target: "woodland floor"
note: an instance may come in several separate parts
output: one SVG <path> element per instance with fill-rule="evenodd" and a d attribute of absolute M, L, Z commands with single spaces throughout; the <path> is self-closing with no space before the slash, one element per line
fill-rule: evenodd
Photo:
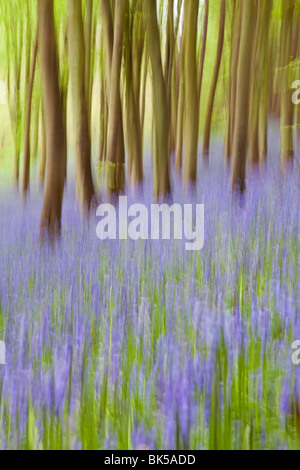
<path fill-rule="evenodd" d="M 41 197 L 34 188 L 28 207 L 22 207 L 17 196 L 10 191 L 2 191 L 0 206 L 0 339 L 6 342 L 6 366 L 0 366 L 0 448 L 167 449 L 259 449 L 300 448 L 300 369 L 292 364 L 292 342 L 300 339 L 300 185 L 297 171 L 280 182 L 279 167 L 279 135 L 274 133 L 270 139 L 270 160 L 264 173 L 249 180 L 243 208 L 232 203 L 229 175 L 224 171 L 222 143 L 213 143 L 211 168 L 203 173 L 200 167 L 195 202 L 205 204 L 205 243 L 202 252 L 187 253 L 182 242 L 152 241 L 100 242 L 96 237 L 96 219 L 92 216 L 89 223 L 81 224 L 72 184 L 68 185 L 64 201 L 62 238 L 54 250 L 38 244 Z M 150 205 L 152 194 L 150 172 L 146 172 L 143 201 Z M 180 185 L 173 175 L 173 202 L 183 202 Z"/>

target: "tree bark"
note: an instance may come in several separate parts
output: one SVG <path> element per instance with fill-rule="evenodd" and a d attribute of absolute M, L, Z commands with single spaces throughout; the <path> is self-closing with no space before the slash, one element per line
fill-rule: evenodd
<path fill-rule="evenodd" d="M 38 37 L 41 63 L 42 85 L 43 100 L 44 106 L 47 149 L 46 178 L 45 192 L 40 224 L 42 241 L 48 235 L 52 241 L 60 233 L 62 205 L 64 187 L 65 151 L 65 137 L 61 98 L 60 94 L 57 53 L 57 48 L 55 34 L 53 0 L 38 0 Z"/>
<path fill-rule="evenodd" d="M 199 122 L 198 92 L 197 81 L 197 64 L 196 53 L 197 31 L 199 4 L 199 0 L 185 0 L 185 24 L 186 28 L 185 35 L 185 57 L 184 68 L 186 85 L 185 86 L 185 150 L 183 174 L 183 181 L 185 189 L 191 183 L 195 183 L 197 178 L 197 156 L 198 144 Z"/>
<path fill-rule="evenodd" d="M 119 194 L 124 189 L 125 183 L 125 153 L 122 108 L 120 88 L 122 58 L 123 52 L 122 50 L 125 15 L 128 7 L 128 3 L 121 0 L 116 0 L 115 10 L 114 38 L 111 64 L 109 110 L 108 133 L 108 149 L 106 166 L 107 172 L 107 193 L 108 197 Z"/>
<path fill-rule="evenodd" d="M 131 188 L 135 189 L 140 185 L 143 179 L 143 160 L 142 137 L 142 133 L 140 109 L 140 98 L 141 70 L 144 40 L 143 27 L 140 19 L 141 15 L 141 3 L 135 0 L 132 5 L 132 10 L 127 21 L 125 51 L 125 65 L 126 87 L 125 93 L 126 97 L 127 138 L 128 146 L 128 166 L 131 184 Z"/>
<path fill-rule="evenodd" d="M 91 163 L 91 142 L 90 138 L 88 110 L 86 94 L 85 69 L 85 50 L 81 0 L 67 0 L 68 13 L 69 49 L 69 59 L 70 75 L 72 91 L 73 119 L 76 140 L 75 147 L 76 175 L 76 181 L 77 195 L 82 211 L 90 210 L 94 199 L 94 187 L 92 178 Z"/>
<path fill-rule="evenodd" d="M 156 0 L 148 0 L 143 2 L 145 21 L 148 40 L 148 47 L 152 71 L 153 99 L 154 121 L 154 195 L 156 199 L 162 198 L 170 193 L 169 164 L 169 122 L 167 98 L 163 73 L 162 65 L 160 41 L 160 37 L 157 19 L 157 9 Z"/>
<path fill-rule="evenodd" d="M 237 86 L 237 70 L 238 66 L 239 52 L 241 32 L 241 15 L 242 11 L 241 4 L 241 0 L 237 0 L 234 10 L 234 15 L 232 37 L 231 50 L 230 69 L 229 98 L 229 103 L 227 129 L 226 134 L 225 157 L 225 163 L 229 166 L 232 153 L 233 142 L 235 123 L 236 94 Z"/>
<path fill-rule="evenodd" d="M 270 9 L 270 2 L 258 2 L 258 11 L 256 32 L 256 36 L 253 55 L 253 61 L 251 85 L 250 108 L 249 135 L 249 157 L 250 169 L 258 169 L 260 161 L 260 151 L 265 155 L 266 125 L 267 115 L 266 117 L 267 90 L 265 90 L 265 83 L 268 76 L 268 60 L 266 52 L 268 47 L 268 40 Z"/>
<path fill-rule="evenodd" d="M 185 96 L 184 66 L 184 46 L 185 48 L 184 33 L 181 38 L 180 50 L 178 60 L 177 69 L 178 95 L 177 110 L 176 133 L 176 144 L 175 148 L 176 160 L 176 171 L 178 175 L 181 171 L 182 167 L 183 145 L 183 128 L 184 124 Z"/>
<path fill-rule="evenodd" d="M 36 66 L 36 62 L 38 42 L 37 36 L 34 44 L 32 62 L 29 81 L 27 93 L 26 113 L 25 120 L 24 150 L 23 159 L 23 166 L 22 189 L 22 193 L 23 201 L 27 200 L 26 199 L 29 188 L 30 172 L 30 132 L 31 116 L 32 100 L 32 96 L 34 80 Z"/>
<path fill-rule="evenodd" d="M 93 0 L 86 0 L 86 4 L 85 27 L 85 49 L 86 51 L 85 70 L 86 96 L 88 112 L 89 119 L 90 121 L 91 105 L 91 65 L 92 61 L 91 54 L 92 39 L 93 19 Z"/>
<path fill-rule="evenodd" d="M 47 150 L 46 145 L 46 136 L 45 119 L 43 105 L 42 106 L 42 147 L 40 163 L 39 170 L 39 189 L 42 190 L 44 185 L 45 176 L 46 160 L 46 154 Z"/>
<path fill-rule="evenodd" d="M 290 88 L 291 84 L 290 75 L 290 69 L 289 65 L 292 45 L 292 32 L 293 22 L 294 4 L 294 0 L 285 0 L 283 3 L 283 13 L 281 35 L 280 54 L 281 72 L 280 70 L 281 96 L 281 164 L 282 170 L 293 163 L 294 157 L 293 132 L 293 120 L 294 116 L 293 109 L 293 104 L 291 98 L 291 92 Z"/>
<path fill-rule="evenodd" d="M 247 142 L 249 111 L 251 66 L 252 60 L 252 44 L 254 36 L 255 22 L 255 2 L 252 0 L 243 0 L 241 5 L 242 11 L 241 37 L 239 55 L 237 75 L 236 108 L 236 114 L 234 134 L 233 144 L 232 167 L 232 189 L 243 193 L 245 189 L 246 167 Z"/>
<path fill-rule="evenodd" d="M 216 91 L 219 74 L 222 55 L 224 42 L 225 25 L 226 11 L 226 1 L 222 0 L 221 2 L 220 19 L 219 34 L 217 50 L 217 55 L 213 75 L 212 83 L 209 96 L 207 113 L 206 118 L 204 131 L 203 150 L 203 155 L 204 161 L 208 162 L 209 154 L 210 142 L 211 122 Z"/>
<path fill-rule="evenodd" d="M 209 0 L 205 0 L 205 11 L 203 29 L 203 34 L 201 52 L 198 81 L 198 104 L 200 109 L 200 106 L 201 94 L 203 77 L 204 65 L 206 48 L 207 38 L 208 25 L 209 11 Z"/>

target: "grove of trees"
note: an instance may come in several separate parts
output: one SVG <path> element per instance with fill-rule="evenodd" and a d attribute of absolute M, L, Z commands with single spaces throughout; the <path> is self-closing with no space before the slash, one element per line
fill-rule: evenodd
<path fill-rule="evenodd" d="M 67 155 L 74 155 L 77 199 L 83 214 L 93 209 L 97 193 L 93 168 L 93 144 L 97 138 L 97 168 L 108 197 L 113 200 L 128 187 L 136 191 L 144 182 L 143 157 L 146 115 L 151 117 L 152 127 L 153 176 L 154 199 L 164 199 L 173 191 L 169 168 L 173 163 L 185 189 L 197 183 L 197 166 L 200 154 L 203 159 L 203 172 L 209 163 L 210 145 L 216 114 L 224 116 L 223 134 L 226 166 L 231 166 L 231 185 L 234 192 L 245 192 L 248 165 L 249 173 L 262 171 L 268 156 L 268 124 L 271 119 L 279 119 L 281 139 L 281 173 L 293 165 L 295 154 L 295 134 L 300 139 L 300 107 L 292 104 L 293 82 L 300 78 L 300 0 L 9 0 L 0 0 L 2 36 L 5 52 L 5 66 L 1 72 L 6 85 L 12 138 L 14 146 L 13 185 L 20 189 L 23 202 L 28 198 L 32 162 L 39 160 L 39 181 L 45 193 L 41 217 L 41 235 L 55 237 L 60 230 L 63 197 L 67 171 Z M 71 141 L 75 152 L 69 152 Z"/>

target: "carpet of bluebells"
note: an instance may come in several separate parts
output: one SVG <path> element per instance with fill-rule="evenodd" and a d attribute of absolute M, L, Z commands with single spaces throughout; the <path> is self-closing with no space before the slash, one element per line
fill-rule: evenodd
<path fill-rule="evenodd" d="M 278 143 L 275 138 L 273 155 L 263 176 L 249 179 L 243 204 L 234 203 L 230 190 L 230 177 L 223 168 L 222 149 L 215 145 L 215 157 L 210 170 L 200 171 L 195 202 L 205 204 L 205 244 L 202 252 L 186 252 L 184 241 L 99 241 L 96 237 L 96 217 L 81 222 L 72 185 L 67 188 L 64 201 L 62 238 L 55 248 L 39 245 L 39 219 L 42 199 L 33 188 L 30 203 L 23 208 L 17 195 L 2 190 L 0 207 L 0 339 L 6 342 L 6 365 L 0 365 L 0 449 L 291 449 L 300 448 L 300 368 L 292 363 L 292 343 L 300 338 L 300 183 L 298 171 L 281 179 L 279 174 Z M 146 172 L 146 184 L 140 200 L 150 205 L 152 192 L 150 172 Z M 184 202 L 180 189 L 181 185 L 173 175 L 173 202 Z"/>

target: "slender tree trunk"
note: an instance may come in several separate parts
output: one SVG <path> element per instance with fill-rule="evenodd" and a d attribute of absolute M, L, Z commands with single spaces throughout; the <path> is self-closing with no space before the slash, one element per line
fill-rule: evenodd
<path fill-rule="evenodd" d="M 31 116 L 32 100 L 32 96 L 34 80 L 36 66 L 36 62 L 38 42 L 38 38 L 36 37 L 33 50 L 33 55 L 31 68 L 28 87 L 27 94 L 26 112 L 25 121 L 24 149 L 23 162 L 23 167 L 22 190 L 22 197 L 25 202 L 29 188 L 30 172 L 30 132 Z"/>
<path fill-rule="evenodd" d="M 239 55 L 240 40 L 241 34 L 241 15 L 242 11 L 241 4 L 241 0 L 237 0 L 235 5 L 233 26 L 232 37 L 231 54 L 230 73 L 230 82 L 229 86 L 230 92 L 228 115 L 228 121 L 226 137 L 225 156 L 225 162 L 227 165 L 230 163 L 230 159 L 232 155 L 233 142 L 235 123 L 236 98 L 237 82 L 237 71 Z"/>
<path fill-rule="evenodd" d="M 297 145 L 298 151 L 299 153 L 300 147 L 300 105 L 298 105 L 297 107 L 296 105 L 295 115 L 297 139 Z M 300 30 L 299 23 L 300 17 L 299 13 L 296 13 L 296 16 L 295 21 L 299 22 L 298 23 L 297 28 L 298 26 L 298 42 L 297 55 L 299 58 L 300 54 Z M 300 78 L 300 61 L 298 64 L 297 72 L 297 76 L 299 76 Z"/>
<path fill-rule="evenodd" d="M 101 121 L 100 121 L 102 132 L 102 136 L 100 142 L 100 148 L 101 152 L 100 157 L 100 175 L 101 181 L 107 186 L 107 174 L 108 135 L 109 102 L 110 97 L 111 68 L 113 51 L 114 30 L 111 5 L 110 0 L 101 0 L 100 4 L 103 21 L 102 26 L 102 38 L 103 42 L 101 62 L 102 66 L 101 75 L 101 88 L 102 92 L 101 99 Z"/>
<path fill-rule="evenodd" d="M 142 139 L 143 142 L 144 128 L 145 117 L 146 99 L 147 79 L 148 71 L 148 67 L 149 57 L 147 51 L 148 50 L 145 50 L 144 59 L 144 64 L 142 80 L 142 86 L 140 104 L 141 125 Z"/>
<path fill-rule="evenodd" d="M 42 105 L 42 147 L 40 164 L 39 169 L 39 187 L 41 191 L 44 185 L 45 176 L 46 160 L 46 154 L 47 150 L 46 141 L 46 136 L 45 119 L 43 107 Z"/>
<path fill-rule="evenodd" d="M 64 123 L 66 150 L 68 146 L 67 135 L 67 104 L 69 84 L 69 75 L 68 62 L 68 36 L 67 25 L 63 24 L 61 30 L 61 35 L 59 45 L 59 63 L 63 65 L 60 70 L 60 89 L 62 105 Z M 66 165 L 65 170 L 65 182 L 67 178 L 67 157 L 65 160 Z"/>
<path fill-rule="evenodd" d="M 127 129 L 129 172 L 132 188 L 135 189 L 139 186 L 143 178 L 142 140 L 140 108 L 140 92 L 141 70 L 143 47 L 143 28 L 140 20 L 141 8 L 141 4 L 135 0 L 132 5 L 132 11 L 127 22 L 125 52 L 125 64 L 126 86 L 125 92 L 126 98 L 126 107 Z"/>
<path fill-rule="evenodd" d="M 221 2 L 220 21 L 219 34 L 217 50 L 217 54 L 216 61 L 213 74 L 212 84 L 209 96 L 207 113 L 206 118 L 204 132 L 203 149 L 203 153 L 204 161 L 208 162 L 209 154 L 210 142 L 211 122 L 215 97 L 222 55 L 224 42 L 225 25 L 226 9 L 226 1 L 222 0 Z"/>
<path fill-rule="evenodd" d="M 110 90 L 109 107 L 108 138 L 107 171 L 107 193 L 108 197 L 115 194 L 119 194 L 124 189 L 125 183 L 125 153 L 122 109 L 120 87 L 122 57 L 123 53 L 122 48 L 125 17 L 128 7 L 128 3 L 121 0 L 116 0 L 115 9 L 115 17 L 114 34 L 113 49 L 111 65 Z"/>
<path fill-rule="evenodd" d="M 32 151 L 31 153 L 34 160 L 37 158 L 38 152 L 39 141 L 40 121 L 40 96 L 38 96 L 33 102 L 34 105 L 33 110 L 34 115 L 33 120 L 34 127 L 33 130 L 31 142 L 32 142 Z"/>
<path fill-rule="evenodd" d="M 265 4 L 263 10 L 263 23 L 262 40 L 264 47 L 262 54 L 263 56 L 261 61 L 262 71 L 262 78 L 259 107 L 258 140 L 258 147 L 260 165 L 261 169 L 266 161 L 268 149 L 267 137 L 268 129 L 268 81 L 270 73 L 270 65 L 271 61 L 269 52 L 271 48 L 270 43 L 270 16 L 273 0 Z"/>
<path fill-rule="evenodd" d="M 70 75 L 72 90 L 73 118 L 76 142 L 75 152 L 76 168 L 76 180 L 77 194 L 82 211 L 90 210 L 95 195 L 92 177 L 91 166 L 91 145 L 89 127 L 88 111 L 86 95 L 85 76 L 85 51 L 84 36 L 82 16 L 82 5 L 81 0 L 67 0 L 68 13 L 69 47 L 69 57 Z"/>
<path fill-rule="evenodd" d="M 199 0 L 185 0 L 185 24 L 186 28 L 185 35 L 185 66 L 184 66 L 186 86 L 185 87 L 185 152 L 183 178 L 184 186 L 187 187 L 189 183 L 195 183 L 197 178 L 197 155 L 198 143 L 199 121 L 198 93 L 197 84 L 197 62 L 196 55 L 197 29 L 199 5 Z"/>
<path fill-rule="evenodd" d="M 102 66 L 101 75 L 101 121 L 102 136 L 100 142 L 100 148 L 101 152 L 99 158 L 102 163 L 100 167 L 101 169 L 101 177 L 104 177 L 106 167 L 103 163 L 107 161 L 108 137 L 108 126 L 110 86 L 112 57 L 113 53 L 114 29 L 110 0 L 101 0 L 100 4 L 103 21 L 102 26 L 102 38 L 104 45 L 102 49 L 102 54 L 101 61 Z"/>
<path fill-rule="evenodd" d="M 294 11 L 294 0 L 284 0 L 283 5 L 283 13 L 281 35 L 280 53 L 281 71 L 280 73 L 281 77 L 280 84 L 281 82 L 281 166 L 283 170 L 293 162 L 294 156 L 293 133 L 293 104 L 291 98 L 291 93 L 290 89 L 291 85 L 290 74 L 290 69 L 289 65 L 291 52 L 292 40 L 293 15 Z"/>
<path fill-rule="evenodd" d="M 198 104 L 200 109 L 200 106 L 201 94 L 203 77 L 204 65 L 206 48 L 207 38 L 208 25 L 209 11 L 209 0 L 205 0 L 205 11 L 203 29 L 203 34 L 201 52 L 198 81 Z"/>
<path fill-rule="evenodd" d="M 16 11 L 17 17 L 13 29 L 11 25 L 10 18 L 7 11 L 5 16 L 6 24 L 6 37 L 5 35 L 6 43 L 5 45 L 7 53 L 7 89 L 9 110 L 14 146 L 13 177 L 13 182 L 15 189 L 19 190 L 20 160 L 21 138 L 22 115 L 20 93 L 21 95 L 21 75 L 23 51 L 23 23 L 24 19 L 22 9 L 24 4 L 23 2 L 18 5 L 21 5 L 21 11 Z M 4 2 L 4 8 L 7 8 L 8 2 Z"/>
<path fill-rule="evenodd" d="M 183 2 L 184 1 L 180 0 L 177 3 L 177 19 L 175 29 L 175 44 L 173 72 L 172 87 L 172 102 L 174 134 L 175 167 L 178 174 L 181 172 L 182 164 L 183 129 L 184 107 L 184 87 L 182 87 L 181 94 L 182 97 L 180 106 L 179 107 L 180 88 L 183 83 L 181 83 L 181 72 L 184 66 L 183 56 L 182 52 L 183 46 L 183 34 L 178 38 L 180 22 L 181 20 L 181 13 Z M 179 125 L 180 129 L 179 136 L 178 135 Z"/>
<path fill-rule="evenodd" d="M 167 28 L 167 35 L 165 57 L 165 68 L 164 66 L 165 74 L 166 91 L 167 95 L 168 111 L 170 118 L 169 148 L 169 153 L 173 152 L 175 145 L 175 131 L 174 112 L 172 98 L 172 90 L 173 68 L 175 52 L 175 40 L 174 17 L 174 0 L 168 0 Z"/>
<path fill-rule="evenodd" d="M 106 114 L 107 100 L 105 82 L 104 74 L 102 70 L 101 72 L 100 87 L 100 139 L 99 158 L 99 162 L 104 162 L 106 159 L 106 147 L 107 131 L 106 126 L 107 118 Z"/>
<path fill-rule="evenodd" d="M 241 5 L 242 11 L 241 35 L 237 76 L 236 107 L 236 114 L 234 134 L 233 144 L 232 167 L 232 189 L 243 193 L 245 189 L 246 167 L 247 141 L 248 122 L 250 87 L 252 48 L 252 44 L 254 36 L 255 24 L 255 2 L 252 0 L 243 0 Z"/>
<path fill-rule="evenodd" d="M 93 0 L 86 0 L 86 4 L 85 27 L 85 48 L 86 52 L 85 63 L 85 79 L 86 97 L 88 112 L 89 119 L 90 121 L 91 105 L 91 65 L 92 61 L 91 56 L 92 36 L 93 20 Z"/>
<path fill-rule="evenodd" d="M 253 48 L 253 57 L 251 71 L 250 93 L 249 114 L 249 127 L 248 131 L 249 149 L 249 155 L 250 173 L 254 169 L 258 168 L 259 161 L 258 140 L 258 129 L 259 111 L 260 89 L 260 82 L 261 76 L 259 72 L 259 64 L 261 51 L 260 47 L 260 38 L 261 4 L 257 4 L 255 38 Z"/>
<path fill-rule="evenodd" d="M 253 55 L 253 62 L 251 87 L 250 110 L 249 133 L 249 156 L 250 168 L 254 169 L 259 167 L 260 159 L 260 151 L 265 157 L 266 125 L 267 118 L 266 114 L 267 92 L 265 88 L 266 77 L 268 77 L 268 59 L 267 54 L 270 11 L 270 2 L 258 3 L 258 10 L 256 32 L 256 36 Z"/>
<path fill-rule="evenodd" d="M 181 171 L 182 167 L 183 145 L 183 133 L 184 121 L 185 99 L 185 92 L 184 69 L 184 63 L 185 51 L 184 53 L 185 44 L 184 33 L 181 39 L 180 51 L 178 59 L 178 67 L 177 74 L 178 90 L 179 88 L 178 95 L 177 113 L 176 132 L 176 146 L 175 150 L 176 156 L 176 171 L 178 175 Z"/>
<path fill-rule="evenodd" d="M 169 122 L 167 98 L 163 73 L 162 65 L 160 41 L 160 37 L 157 19 L 157 9 L 156 0 L 143 1 L 146 28 L 148 39 L 148 47 L 152 71 L 153 97 L 154 121 L 154 138 L 155 142 L 154 149 L 154 198 L 163 197 L 170 193 L 169 164 Z"/>
<path fill-rule="evenodd" d="M 53 0 L 38 0 L 38 37 L 41 62 L 42 84 L 43 101 L 44 105 L 47 149 L 46 182 L 42 212 L 41 217 L 41 239 L 48 235 L 52 240 L 60 233 L 62 205 L 64 187 L 65 151 L 65 137 L 61 98 L 59 86 L 58 60 L 55 32 L 53 4 Z"/>

